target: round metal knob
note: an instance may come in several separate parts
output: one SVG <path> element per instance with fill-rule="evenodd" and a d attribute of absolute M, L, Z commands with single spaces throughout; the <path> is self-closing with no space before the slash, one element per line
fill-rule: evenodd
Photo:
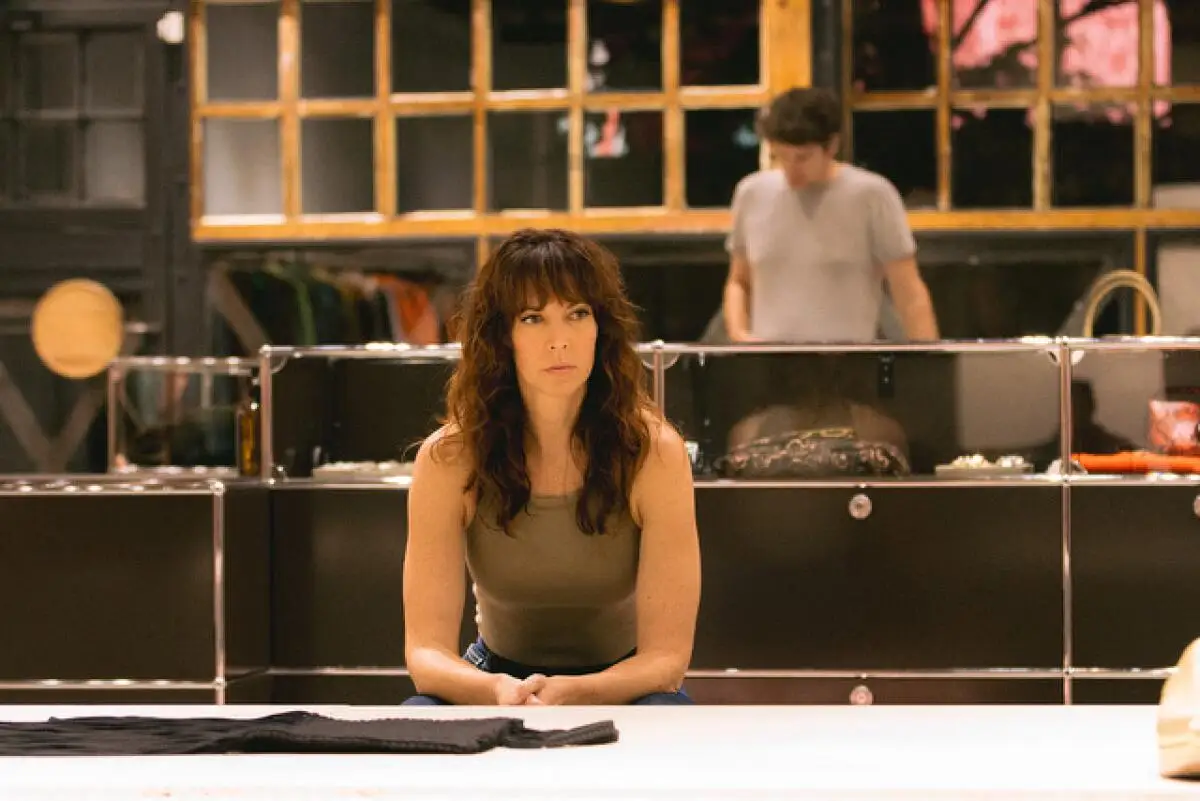
<path fill-rule="evenodd" d="M 849 701 L 851 705 L 869 705 L 873 704 L 873 694 L 867 686 L 863 685 L 859 685 L 852 690 L 849 697 Z"/>
<path fill-rule="evenodd" d="M 1193 513 L 1200 519 L 1200 496 L 1197 496 L 1193 502 Z"/>
<path fill-rule="evenodd" d="M 864 494 L 857 494 L 849 501 L 849 513 L 851 517 L 857 520 L 864 520 L 872 514 L 873 504 L 869 497 Z"/>

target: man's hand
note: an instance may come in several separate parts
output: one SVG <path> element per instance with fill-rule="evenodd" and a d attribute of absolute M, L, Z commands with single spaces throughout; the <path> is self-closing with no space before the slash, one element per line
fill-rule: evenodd
<path fill-rule="evenodd" d="M 536 673 L 523 681 L 505 674 L 498 674 L 496 678 L 495 691 L 495 703 L 499 706 L 511 706 L 541 703 L 536 700 L 536 693 L 543 688 L 547 681 L 546 677 Z"/>

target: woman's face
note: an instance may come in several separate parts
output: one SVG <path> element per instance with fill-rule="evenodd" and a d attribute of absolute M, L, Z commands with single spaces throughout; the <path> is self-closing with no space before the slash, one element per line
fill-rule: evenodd
<path fill-rule="evenodd" d="M 551 296 L 542 308 L 529 307 L 519 313 L 513 323 L 512 338 L 515 364 L 520 388 L 525 393 L 531 392 L 546 396 L 569 397 L 582 392 L 593 369 L 598 329 L 596 320 L 591 307 L 580 303 L 565 303 Z"/>

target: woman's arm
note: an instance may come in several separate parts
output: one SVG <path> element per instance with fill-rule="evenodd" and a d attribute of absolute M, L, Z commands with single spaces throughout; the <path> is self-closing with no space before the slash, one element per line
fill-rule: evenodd
<path fill-rule="evenodd" d="M 651 422 L 652 449 L 636 480 L 633 495 L 634 514 L 642 529 L 636 596 L 637 610 L 637 654 L 606 671 L 565 681 L 549 678 L 537 697 L 547 704 L 623 704 L 655 692 L 676 692 L 681 686 L 691 658 L 701 585 L 700 555 L 691 465 L 682 437 L 666 422 Z"/>
<path fill-rule="evenodd" d="M 525 698 L 507 700 L 504 677 L 488 674 L 465 662 L 457 651 L 465 592 L 465 530 L 467 506 L 464 486 L 469 470 L 462 458 L 456 458 L 457 443 L 445 443 L 445 428 L 425 440 L 417 455 L 408 502 L 408 534 L 403 575 L 406 665 L 419 693 L 436 696 L 454 704 L 477 705 L 524 702 Z"/>

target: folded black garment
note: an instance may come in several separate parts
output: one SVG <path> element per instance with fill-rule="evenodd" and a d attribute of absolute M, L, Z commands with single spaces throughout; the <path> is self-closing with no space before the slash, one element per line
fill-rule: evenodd
<path fill-rule="evenodd" d="M 415 718 L 363 720 L 340 720 L 304 712 L 287 712 L 245 720 L 218 718 L 88 717 L 64 719 L 54 718 L 46 722 L 0 722 L 0 756 L 110 756 L 245 753 L 375 753 L 476 754 L 500 747 L 529 749 L 608 744 L 619 740 L 613 721 L 603 721 L 564 730 L 533 730 L 514 718 L 436 720 Z"/>

